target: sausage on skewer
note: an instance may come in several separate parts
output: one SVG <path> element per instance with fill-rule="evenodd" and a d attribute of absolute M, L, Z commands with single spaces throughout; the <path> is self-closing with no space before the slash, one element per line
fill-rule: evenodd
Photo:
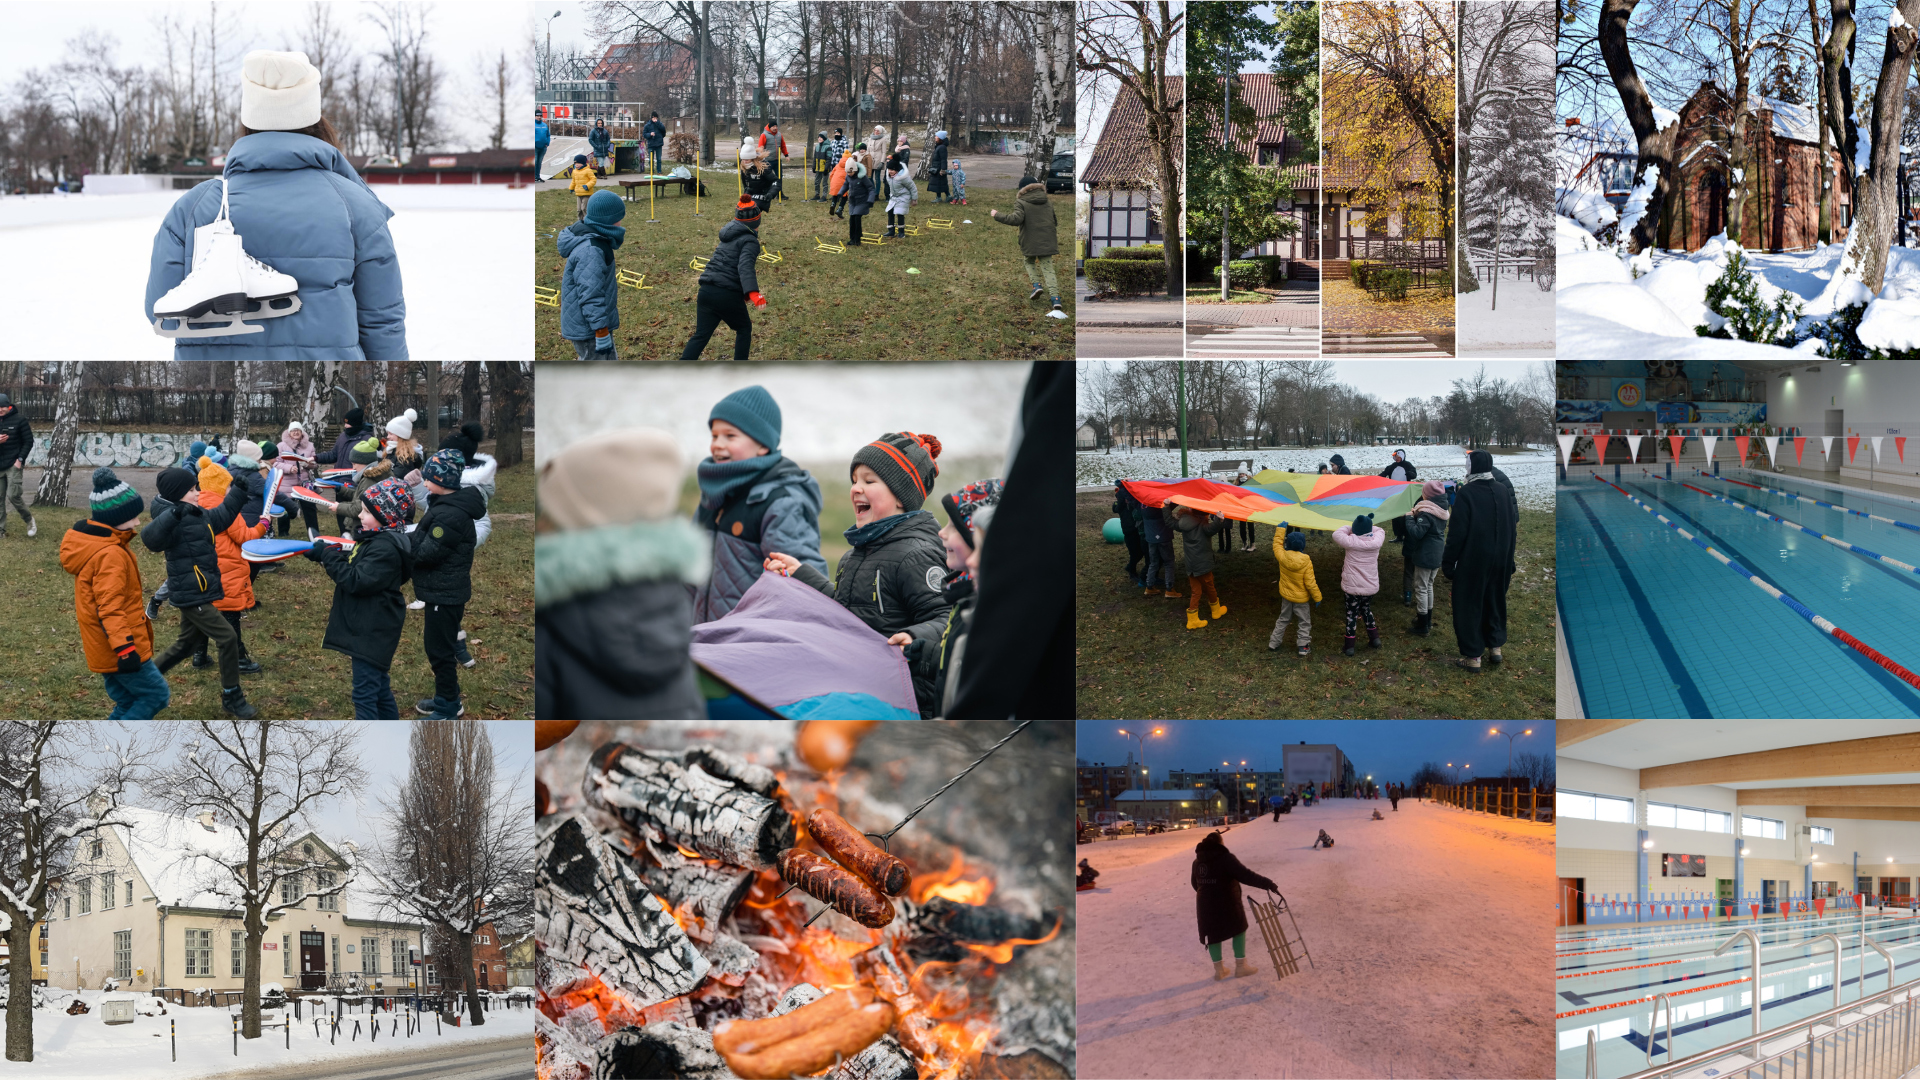
<path fill-rule="evenodd" d="M 803 1027 L 789 1037 L 773 1042 L 755 1037 L 748 1043 L 760 1049 L 720 1051 L 732 1072 L 745 1080 L 777 1080 L 816 1073 L 854 1055 L 884 1035 L 892 1024 L 896 1013 L 891 1005 L 873 1000 L 868 991 L 865 1004 L 816 1021 L 804 1015 L 830 1003 L 835 994 L 781 1017 L 758 1021 L 735 1022 L 728 1030 L 732 1032 L 744 1026 L 800 1019 Z"/>
<path fill-rule="evenodd" d="M 900 896 L 909 885 L 910 873 L 905 863 L 871 843 L 865 836 L 854 829 L 838 813 L 818 807 L 807 818 L 807 831 L 835 861 L 856 873 L 888 896 Z"/>
<path fill-rule="evenodd" d="M 875 993 L 867 987 L 856 987 L 830 993 L 786 1014 L 751 1020 L 725 1020 L 712 1031 L 712 1038 L 716 1051 L 729 1055 L 757 1053 L 836 1019 L 875 1000 Z"/>
<path fill-rule="evenodd" d="M 835 910 L 870 928 L 883 928 L 893 921 L 896 913 L 890 901 L 855 874 L 818 855 L 795 848 L 782 853 L 779 863 L 782 879 L 796 885 Z"/>

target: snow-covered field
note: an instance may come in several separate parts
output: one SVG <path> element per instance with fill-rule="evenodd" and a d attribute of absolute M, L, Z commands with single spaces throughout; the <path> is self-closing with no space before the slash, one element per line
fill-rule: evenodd
<path fill-rule="evenodd" d="M 1551 1018 L 1541 1005 L 1554 993 L 1548 955 L 1553 942 L 1553 829 L 1403 799 L 1397 813 L 1384 801 L 1336 800 L 1236 827 L 1224 839 L 1244 864 L 1281 884 L 1314 963 L 1277 983 L 1259 928 L 1250 922 L 1246 951 L 1259 973 L 1218 982 L 1195 930 L 1189 855 L 1204 830 L 1079 846 L 1077 854 L 1102 872 L 1099 889 L 1078 893 L 1080 1074 L 1101 1077 L 1516 1077 L 1553 1075 Z M 1310 848 L 1320 828 L 1337 840 L 1332 849 Z M 1376 807 L 1387 820 L 1368 819 Z"/>
<path fill-rule="evenodd" d="M 272 1068 L 426 1049 L 432 1046 L 491 1041 L 522 1035 L 527 1038 L 529 1061 L 532 1055 L 533 1009 L 525 1007 L 489 1011 L 485 1025 L 477 1027 L 442 1025 L 437 1035 L 432 1014 L 425 1014 L 425 1027 L 408 1037 L 404 1017 L 397 1036 L 391 1033 L 396 1014 L 353 1009 L 343 1014 L 339 1034 L 330 1044 L 328 1024 L 321 1022 L 317 1038 L 310 1001 L 289 1033 L 275 1027 L 256 1041 L 241 1040 L 235 1056 L 231 1016 L 227 1008 L 166 1006 L 165 1016 L 138 1015 L 132 1023 L 108 1025 L 102 1021 L 101 991 L 81 991 L 92 1011 L 75 1017 L 63 1011 L 73 992 L 56 990 L 57 1007 L 34 1010 L 35 1060 L 30 1063 L 7 1062 L 5 1076 L 31 1080 L 184 1080 L 240 1070 Z M 178 1061 L 171 1060 L 169 1021 L 177 1031 Z M 382 1028 L 377 1042 L 369 1038 L 368 1025 L 376 1015 Z M 353 1037 L 355 1020 L 361 1025 L 357 1039 Z"/>
<path fill-rule="evenodd" d="M 155 334 L 142 312 L 153 237 L 180 192 L 104 196 L 17 196 L 0 198 L 0 291 L 11 314 L 10 347 L 21 355 L 56 357 L 80 348 L 91 358 L 123 360 L 171 360 L 173 341 Z M 374 185 L 373 191 L 396 212 L 389 224 L 397 247 L 407 302 L 407 341 L 411 358 L 418 360 L 522 360 L 532 356 L 531 262 L 523 252 L 533 226 L 532 192 L 498 185 Z"/>
<path fill-rule="evenodd" d="M 1344 447 L 1301 449 L 1222 450 L 1218 448 L 1189 448 L 1188 467 L 1190 475 L 1201 475 L 1210 460 L 1252 457 L 1255 473 L 1263 469 L 1312 473 L 1335 452 L 1341 454 L 1353 474 L 1376 474 L 1391 462 L 1394 447 L 1352 446 Z M 1076 454 L 1076 486 L 1108 485 L 1119 479 L 1160 479 L 1179 476 L 1179 450 L 1115 448 L 1112 453 L 1082 452 Z M 1494 455 L 1494 463 L 1511 479 L 1522 507 L 1551 512 L 1554 508 L 1555 452 L 1550 449 L 1531 449 L 1522 453 Z M 1459 479 L 1465 472 L 1464 454 L 1457 446 L 1405 446 L 1409 459 L 1425 477 L 1430 474 L 1443 479 Z"/>
<path fill-rule="evenodd" d="M 1503 273 L 1499 286 L 1496 310 L 1492 281 L 1481 281 L 1481 288 L 1474 292 L 1456 295 L 1456 346 L 1458 355 L 1465 357 L 1488 351 L 1515 352 L 1536 348 L 1540 356 L 1555 356 L 1555 294 L 1551 291 L 1542 291 L 1534 281 L 1519 279 L 1517 272 Z"/>

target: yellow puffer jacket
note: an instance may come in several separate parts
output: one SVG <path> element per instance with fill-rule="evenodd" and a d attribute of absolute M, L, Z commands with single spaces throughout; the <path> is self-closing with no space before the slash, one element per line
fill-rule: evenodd
<path fill-rule="evenodd" d="M 1318 601 L 1322 599 L 1310 557 L 1304 552 L 1286 550 L 1284 546 L 1285 530 L 1276 530 L 1273 545 L 1273 550 L 1279 566 L 1279 592 L 1282 599 L 1295 602 Z"/>
<path fill-rule="evenodd" d="M 575 166 L 571 172 L 571 192 L 578 196 L 585 196 L 590 195 L 595 191 L 597 178 L 593 169 L 587 166 Z"/>

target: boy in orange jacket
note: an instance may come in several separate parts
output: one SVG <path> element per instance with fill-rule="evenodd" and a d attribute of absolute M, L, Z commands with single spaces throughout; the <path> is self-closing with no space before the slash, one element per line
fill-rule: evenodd
<path fill-rule="evenodd" d="M 75 578 L 75 612 L 89 669 L 103 675 L 106 689 L 115 706 L 107 720 L 149 720 L 169 705 L 170 689 L 155 665 L 151 626 L 143 610 L 143 588 L 136 559 L 129 548 L 145 500 L 108 467 L 94 471 L 89 517 L 75 523 L 63 538 L 60 550 L 61 567 Z"/>
<path fill-rule="evenodd" d="M 240 625 L 242 614 L 256 606 L 252 585 L 251 566 L 244 559 L 241 547 L 246 541 L 265 537 L 271 529 L 271 516 L 264 513 L 253 527 L 237 517 L 227 529 L 215 535 L 214 542 L 224 594 L 223 598 L 214 601 L 213 606 L 233 629 L 239 654 L 238 670 L 242 674 L 258 674 L 263 670 L 245 647 Z M 222 504 L 232 484 L 232 476 L 226 469 L 204 456 L 200 461 L 199 482 L 196 498 L 202 507 L 212 510 Z M 196 646 L 191 662 L 194 668 L 206 668 L 215 662 L 208 656 L 208 641 L 203 637 Z"/>

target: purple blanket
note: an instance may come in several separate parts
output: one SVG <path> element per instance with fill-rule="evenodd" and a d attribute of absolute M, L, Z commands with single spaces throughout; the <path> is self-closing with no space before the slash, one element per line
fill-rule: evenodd
<path fill-rule="evenodd" d="M 916 710 L 911 676 L 900 651 L 830 597 L 794 579 L 763 573 L 726 617 L 692 627 L 692 657 L 766 704 L 777 707 L 815 696 L 836 692 L 867 693 L 901 709 Z"/>

